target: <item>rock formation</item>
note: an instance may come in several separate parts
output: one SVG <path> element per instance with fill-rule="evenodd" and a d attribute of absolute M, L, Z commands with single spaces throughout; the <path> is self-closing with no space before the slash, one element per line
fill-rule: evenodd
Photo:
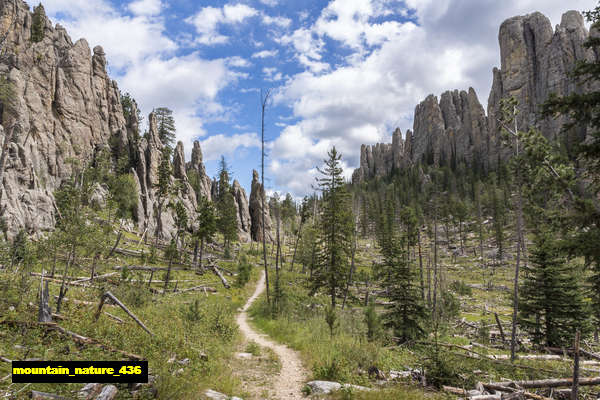
<path fill-rule="evenodd" d="M 264 198 L 264 214 L 265 238 L 267 242 L 273 242 L 273 236 L 271 230 L 272 224 L 270 216 L 268 204 L 263 187 L 259 180 L 258 172 L 254 170 L 253 173 L 253 177 L 251 187 L 249 210 L 251 222 L 251 236 L 252 240 L 261 242 L 263 238 L 262 231 L 263 225 L 261 212 Z"/>
<path fill-rule="evenodd" d="M 488 101 L 487 116 L 474 90 L 445 92 L 439 99 L 431 94 L 415 108 L 413 132 L 408 132 L 403 142 L 398 130 L 394 133 L 391 145 L 381 144 L 361 147 L 360 167 L 354 172 L 353 181 L 388 175 L 392 170 L 417 162 L 424 162 L 431 165 L 456 165 L 462 161 L 472 167 L 487 169 L 495 167 L 499 158 L 506 159 L 510 152 L 502 147 L 500 140 L 501 128 L 498 122 L 501 99 L 513 96 L 518 100 L 518 119 L 519 129 L 538 128 L 547 138 L 563 140 L 567 148 L 586 139 L 586 130 L 579 127 L 564 135 L 560 131 L 565 120 L 540 117 L 540 107 L 552 93 L 563 95 L 590 89 L 588 85 L 578 85 L 568 76 L 579 60 L 595 60 L 595 53 L 582 45 L 589 36 L 582 15 L 576 11 L 569 11 L 562 16 L 561 22 L 554 31 L 548 18 L 539 13 L 507 19 L 500 27 L 499 40 L 501 55 L 501 69 L 493 69 L 493 83 Z"/>
<path fill-rule="evenodd" d="M 0 184 L 3 190 L 0 205 L 4 212 L 9 238 L 23 228 L 31 235 L 53 230 L 57 212 L 53 194 L 63 181 L 71 176 L 73 169 L 70 159 L 78 160 L 81 166 L 92 165 L 100 151 L 109 150 L 116 162 L 126 160 L 138 190 L 139 200 L 134 217 L 139 230 L 152 237 L 156 228 L 158 170 L 164 145 L 159 139 L 155 114 L 149 115 L 147 136 L 140 137 L 137 105 L 133 102 L 125 115 L 121 101 L 121 94 L 115 81 L 111 80 L 106 71 L 107 59 L 102 47 L 98 46 L 91 51 L 85 38 L 73 43 L 64 28 L 59 25 L 53 26 L 47 17 L 44 21 L 44 34 L 40 41 L 31 41 L 32 12 L 23 0 L 0 0 L 0 39 L 6 35 L 0 54 L 0 78 L 7 80 L 14 90 L 15 105 L 1 104 L 0 144 L 4 144 L 7 134 L 17 129 L 16 139 L 8 142 L 8 155 Z M 198 193 L 211 199 L 211 180 L 206 174 L 199 143 L 195 141 L 190 163 L 185 163 L 183 143 L 179 142 L 174 150 L 172 182 L 178 181 L 180 189 L 176 200 L 181 201 L 187 211 L 191 221 L 195 220 Z M 250 214 L 245 191 L 235 181 L 233 189 L 238 209 L 240 236 L 243 240 L 250 238 Z M 167 239 L 175 232 L 172 210 L 164 208 L 162 215 L 163 236 Z M 94 201 L 101 206 L 103 199 L 98 189 Z M 187 175 L 194 173 L 195 188 Z"/>
<path fill-rule="evenodd" d="M 194 171 L 193 174 L 197 175 L 199 190 L 199 194 L 205 197 L 209 200 L 212 198 L 211 193 L 212 182 L 210 178 L 207 174 L 203 162 L 203 156 L 199 141 L 194 141 L 191 156 L 191 161 L 186 164 L 186 170 L 189 176 L 191 174 L 190 171 Z"/>
<path fill-rule="evenodd" d="M 244 242 L 249 242 L 251 239 L 251 220 L 248 202 L 245 190 L 242 188 L 237 180 L 234 180 L 232 187 L 232 191 L 234 196 L 235 201 L 237 210 L 238 230 L 240 234 L 240 240 Z"/>
<path fill-rule="evenodd" d="M 18 126 L 20 132 L 15 140 L 9 144 L 9 150 L 2 182 L 4 193 L 1 206 L 6 207 L 4 217 L 11 237 L 23 227 L 29 233 L 51 230 L 54 226 L 56 212 L 53 191 L 72 173 L 72 164 L 67 161 L 71 158 L 80 160 L 83 165 L 89 164 L 100 145 L 107 145 L 111 137 L 122 138 L 127 136 L 126 122 L 121 111 L 120 95 L 116 83 L 108 78 L 105 69 L 106 62 L 102 48 L 97 46 L 92 54 L 87 42 L 83 38 L 73 43 L 62 26 L 53 27 L 49 20 L 45 18 L 43 39 L 38 42 L 31 42 L 32 15 L 26 3 L 19 1 L 0 1 L 0 30 L 5 37 L 0 58 L 0 75 L 6 79 L 14 89 L 14 109 L 9 112 L 5 106 L 2 118 L 3 132 L 9 132 L 13 126 Z M 0 142 L 4 143 L 5 135 L 0 133 Z"/>

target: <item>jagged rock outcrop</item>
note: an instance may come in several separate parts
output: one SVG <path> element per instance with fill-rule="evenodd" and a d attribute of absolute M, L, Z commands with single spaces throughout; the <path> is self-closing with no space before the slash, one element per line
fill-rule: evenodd
<path fill-rule="evenodd" d="M 542 118 L 539 113 L 540 107 L 548 98 L 551 93 L 562 95 L 588 90 L 590 86 L 584 85 L 580 86 L 568 75 L 580 60 L 594 60 L 596 56 L 592 49 L 586 49 L 583 45 L 589 34 L 585 27 L 583 16 L 577 11 L 568 11 L 562 17 L 561 23 L 553 30 L 549 19 L 539 12 L 506 20 L 500 27 L 499 38 L 501 57 L 501 70 L 494 70 L 494 80 L 488 104 L 490 135 L 502 157 L 506 157 L 506 153 L 499 150 L 499 138 L 500 129 L 498 121 L 501 99 L 513 96 L 519 101 L 519 114 L 517 118 L 520 128 L 524 130 L 530 127 L 537 127 L 549 139 L 557 138 L 560 134 L 564 119 Z M 585 129 L 580 129 L 568 133 L 566 137 L 561 137 L 567 146 L 579 142 L 585 138 Z"/>
<path fill-rule="evenodd" d="M 0 39 L 6 35 L 0 51 L 0 77 L 6 78 L 14 90 L 15 100 L 12 109 L 6 104 L 0 104 L 4 110 L 0 124 L 0 143 L 4 143 L 6 132 L 12 134 L 14 127 L 19 134 L 8 145 L 8 155 L 0 184 L 3 190 L 0 202 L 10 238 L 23 228 L 31 235 L 53 230 L 57 211 L 53 194 L 63 181 L 72 175 L 72 164 L 67 160 L 76 158 L 82 166 L 94 165 L 96 156 L 103 151 L 109 151 L 119 168 L 129 165 L 139 197 L 134 217 L 140 232 L 152 237 L 156 229 L 158 169 L 164 145 L 159 138 L 155 114 L 149 114 L 147 135 L 140 137 L 137 104 L 132 100 L 125 114 L 121 101 L 121 94 L 115 81 L 110 80 L 106 70 L 107 58 L 102 47 L 96 46 L 92 52 L 85 38 L 73 43 L 64 28 L 59 25 L 53 26 L 48 18 L 44 19 L 44 34 L 40 41 L 31 41 L 32 12 L 23 0 L 0 0 Z M 211 184 L 202 161 L 202 153 L 198 142 L 194 143 L 191 162 L 185 163 L 183 143 L 179 142 L 174 150 L 172 183 L 178 180 L 180 189 L 175 201 L 181 201 L 188 213 L 190 221 L 195 221 L 197 196 L 188 176 L 189 171 L 194 170 L 198 179 L 199 194 L 211 197 Z M 241 239 L 248 239 L 250 231 L 248 203 L 245 192 L 238 184 L 234 187 L 238 209 Z M 164 239 L 169 239 L 175 232 L 173 211 L 165 206 L 161 215 Z M 93 201 L 101 207 L 104 195 L 98 189 Z"/>
<path fill-rule="evenodd" d="M 54 28 L 48 19 L 44 19 L 44 36 L 40 42 L 31 42 L 32 15 L 27 4 L 20 0 L 14 1 L 2 0 L 0 4 L 0 30 L 6 38 L 2 45 L 2 53 L 0 57 L 0 73 L 13 87 L 15 96 L 14 109 L 9 112 L 5 106 L 2 118 L 3 132 L 10 131 L 16 124 L 21 132 L 10 145 L 2 181 L 3 190 L 2 207 L 7 207 L 4 214 L 9 236 L 13 236 L 22 228 L 31 234 L 53 229 L 56 211 L 53 193 L 63 180 L 71 175 L 73 165 L 66 161 L 70 158 L 79 159 L 82 165 L 89 165 L 99 145 L 107 145 L 111 138 L 126 135 L 126 123 L 121 110 L 120 96 L 116 83 L 110 80 L 106 74 L 104 54 L 101 47 L 96 47 L 93 54 L 84 38 L 73 43 L 64 28 L 58 25 Z M 0 142 L 4 142 L 6 136 L 0 132 Z"/>
<path fill-rule="evenodd" d="M 244 242 L 249 242 L 251 239 L 251 220 L 248 201 L 245 190 L 242 188 L 237 180 L 234 180 L 232 187 L 232 194 L 234 195 L 237 211 L 238 228 L 240 240 Z"/>
<path fill-rule="evenodd" d="M 260 182 L 258 172 L 254 169 L 253 174 L 249 206 L 249 210 L 251 221 L 251 238 L 255 241 L 263 241 L 262 229 L 263 225 L 261 212 L 264 198 L 264 216 L 265 238 L 267 242 L 273 242 L 273 235 L 271 231 L 272 225 L 269 209 L 268 202 L 265 196 L 264 188 Z"/>
<path fill-rule="evenodd" d="M 210 178 L 207 174 L 205 167 L 203 163 L 203 156 L 199 141 L 194 141 L 191 156 L 191 161 L 186 164 L 186 170 L 189 176 L 191 171 L 195 171 L 193 172 L 197 177 L 199 189 L 199 194 L 205 197 L 209 200 L 212 198 L 211 193 L 212 182 Z"/>
<path fill-rule="evenodd" d="M 473 168 L 491 169 L 495 167 L 499 159 L 507 159 L 511 152 L 500 144 L 501 128 L 499 122 L 501 100 L 513 96 L 519 101 L 517 122 L 521 131 L 533 127 L 539 129 L 547 138 L 563 140 L 568 149 L 586 138 L 586 128 L 575 128 L 565 134 L 561 132 L 565 119 L 544 118 L 540 114 L 540 108 L 552 93 L 563 95 L 590 90 L 589 83 L 579 85 L 568 75 L 580 60 L 594 60 L 596 56 L 592 49 L 586 49 L 583 45 L 589 34 L 585 27 L 583 16 L 578 11 L 568 11 L 562 17 L 561 23 L 553 30 L 549 19 L 539 12 L 507 19 L 500 27 L 499 40 L 501 55 L 501 69 L 494 68 L 492 88 L 488 99 L 487 116 L 474 90 L 444 92 L 439 99 L 431 94 L 415 108 L 413 132 L 408 132 L 403 143 L 398 130 L 394 133 L 391 145 L 362 146 L 360 167 L 354 172 L 353 181 L 358 182 L 366 178 L 386 176 L 395 168 L 401 168 L 412 163 L 423 162 L 430 165 L 443 165 L 454 166 L 462 162 Z"/>

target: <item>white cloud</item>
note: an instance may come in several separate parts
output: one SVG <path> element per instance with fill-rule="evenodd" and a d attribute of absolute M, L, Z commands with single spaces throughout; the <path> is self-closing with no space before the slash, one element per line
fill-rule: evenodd
<path fill-rule="evenodd" d="M 278 39 L 276 39 L 280 44 L 293 46 L 297 58 L 300 63 L 312 71 L 317 73 L 328 70 L 330 66 L 326 63 L 321 61 L 322 57 L 322 51 L 325 45 L 324 41 L 313 33 L 310 29 L 304 28 L 299 28 L 291 34 L 285 35 Z"/>
<path fill-rule="evenodd" d="M 138 15 L 159 15 L 163 7 L 161 0 L 136 0 L 129 4 L 128 8 L 133 14 Z"/>
<path fill-rule="evenodd" d="M 121 80 L 121 89 L 133 93 L 140 106 L 144 110 L 150 110 L 155 107 L 164 106 L 173 110 L 177 127 L 177 139 L 183 141 L 186 151 L 190 151 L 194 139 L 205 134 L 203 126 L 204 122 L 221 118 L 229 111 L 216 100 L 218 93 L 230 84 L 239 78 L 239 74 L 230 71 L 227 66 L 231 59 L 204 60 L 196 52 L 187 56 L 170 58 L 166 60 L 159 58 L 151 58 L 130 68 Z"/>
<path fill-rule="evenodd" d="M 258 0 L 263 4 L 272 7 L 276 6 L 277 5 L 279 1 L 277 0 Z"/>
<path fill-rule="evenodd" d="M 500 24 L 506 18 L 538 10 L 550 16 L 553 23 L 559 23 L 561 14 L 569 8 L 590 9 L 595 6 L 594 0 L 574 0 L 567 6 L 561 0 L 531 0 L 498 2 L 494 0 L 407 0 L 418 20 L 418 25 L 397 17 L 410 15 L 406 6 L 392 7 L 393 2 L 384 0 L 331 0 L 313 25 L 300 28 L 280 39 L 281 44 L 291 46 L 305 71 L 289 78 L 285 85 L 275 98 L 277 103 L 289 105 L 299 122 L 284 127 L 281 134 L 272 144 L 272 154 L 278 155 L 271 170 L 277 183 L 301 195 L 311 189 L 307 171 L 313 171 L 314 165 L 320 165 L 328 150 L 335 145 L 342 154 L 347 165 L 345 172 L 347 178 L 358 164 L 360 145 L 389 141 L 393 128 L 412 129 L 414 107 L 430 93 L 438 95 L 447 90 L 475 88 L 485 109 L 491 84 L 491 69 L 500 62 L 497 35 Z M 351 50 L 341 65 L 332 65 L 328 48 L 325 44 L 329 39 Z"/>
<path fill-rule="evenodd" d="M 282 73 L 277 70 L 277 68 L 271 67 L 264 67 L 263 69 L 263 73 L 265 76 L 265 80 L 272 82 L 279 81 L 283 79 L 283 77 Z"/>
<path fill-rule="evenodd" d="M 247 148 L 257 148 L 261 146 L 261 143 L 256 133 L 245 133 L 243 134 L 237 134 L 229 136 L 221 134 L 211 136 L 201 142 L 201 147 L 202 147 L 205 160 L 218 160 L 222 155 L 231 156 L 240 149 Z"/>
<path fill-rule="evenodd" d="M 226 59 L 226 61 L 227 65 L 231 67 L 246 68 L 252 66 L 252 63 L 251 63 L 247 60 L 239 56 L 234 56 Z"/>
<path fill-rule="evenodd" d="M 234 25 L 242 23 L 247 19 L 258 14 L 258 10 L 243 4 L 227 4 L 221 8 L 209 7 L 204 7 L 196 14 L 184 20 L 193 25 L 198 33 L 197 42 L 204 45 L 214 45 L 224 43 L 228 41 L 228 37 L 223 35 L 218 32 L 219 25 Z"/>
<path fill-rule="evenodd" d="M 252 58 L 263 58 L 274 57 L 278 54 L 278 50 L 276 49 L 272 50 L 264 50 L 257 52 L 252 55 Z"/>
<path fill-rule="evenodd" d="M 166 36 L 164 24 L 161 18 L 148 15 L 137 15 L 133 17 L 120 14 L 107 3 L 101 0 L 80 1 L 50 0 L 43 3 L 49 16 L 53 16 L 58 14 L 61 18 L 52 18 L 65 26 L 73 39 L 85 38 L 91 46 L 102 45 L 109 58 L 109 66 L 119 69 L 140 61 L 148 56 L 157 54 L 168 55 L 173 53 L 177 48 L 176 43 Z M 149 0 L 140 0 L 145 3 Z"/>
<path fill-rule="evenodd" d="M 281 28 L 286 28 L 290 26 L 292 21 L 288 18 L 279 16 L 274 17 L 264 14 L 262 18 L 263 22 L 267 25 L 275 25 Z"/>

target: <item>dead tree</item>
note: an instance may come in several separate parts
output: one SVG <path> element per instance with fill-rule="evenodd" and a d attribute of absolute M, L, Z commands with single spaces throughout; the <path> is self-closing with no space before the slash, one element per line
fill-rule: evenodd
<path fill-rule="evenodd" d="M 52 314 L 51 310 L 49 306 L 49 296 L 48 281 L 44 281 L 44 272 L 42 269 L 42 273 L 40 287 L 40 297 L 38 317 L 38 322 L 46 323 L 47 322 L 52 322 Z"/>
<path fill-rule="evenodd" d="M 265 130 L 265 112 L 271 91 L 268 89 L 264 95 L 261 89 L 261 185 L 262 189 L 261 204 L 262 233 L 263 251 L 264 270 L 265 274 L 266 294 L 267 303 L 270 304 L 269 287 L 266 244 L 265 227 L 265 197 L 264 174 L 265 144 L 264 134 Z"/>
<path fill-rule="evenodd" d="M 94 318 L 96 321 L 99 317 L 103 307 L 107 299 L 109 299 L 121 308 L 139 325 L 148 333 L 153 336 L 155 335 L 141 322 L 138 317 L 134 314 L 118 299 L 109 291 L 108 291 L 102 295 L 100 301 L 99 306 Z"/>

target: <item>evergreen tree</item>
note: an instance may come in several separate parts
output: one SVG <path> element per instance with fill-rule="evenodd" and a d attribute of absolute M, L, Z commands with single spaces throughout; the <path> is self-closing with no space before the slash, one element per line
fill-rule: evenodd
<path fill-rule="evenodd" d="M 45 10 L 42 4 L 37 5 L 34 9 L 31 26 L 31 41 L 35 43 L 42 41 L 45 35 L 45 31 L 46 15 Z"/>
<path fill-rule="evenodd" d="M 554 347 L 569 346 L 573 341 L 576 331 L 581 330 L 583 334 L 589 330 L 586 305 L 577 277 L 578 273 L 578 268 L 567 263 L 555 238 L 555 233 L 546 229 L 537 233 L 530 259 L 530 265 L 526 267 L 525 277 L 521 290 L 519 317 L 521 326 L 532 335 L 535 343 Z"/>
<path fill-rule="evenodd" d="M 222 155 L 220 163 L 219 177 L 217 189 L 218 228 L 224 239 L 224 245 L 226 254 L 229 254 L 231 242 L 236 241 L 238 237 L 238 230 L 237 221 L 238 219 L 235 199 L 231 191 L 230 176 L 228 165 L 224 157 Z"/>
<path fill-rule="evenodd" d="M 205 243 L 213 240 L 214 235 L 217 231 L 217 218 L 216 211 L 212 203 L 205 197 L 201 196 L 198 202 L 199 204 L 197 209 L 198 217 L 197 215 L 198 228 L 194 233 L 194 237 L 196 240 L 194 255 L 194 264 L 197 264 L 199 269 L 202 270 L 202 260 Z M 198 256 L 198 249 L 200 250 L 199 257 Z"/>
<path fill-rule="evenodd" d="M 165 107 L 161 107 L 154 110 L 157 121 L 158 134 L 161 141 L 165 146 L 172 147 L 175 142 L 176 136 L 175 120 L 174 119 L 172 110 Z"/>
<path fill-rule="evenodd" d="M 119 228 L 116 241 L 107 258 L 110 258 L 116 249 L 122 236 L 123 220 L 132 219 L 134 215 L 134 211 L 137 206 L 138 198 L 137 187 L 133 175 L 129 174 L 121 174 L 109 180 L 109 188 L 108 205 L 109 211 L 115 209 L 114 217 L 119 220 Z"/>
<path fill-rule="evenodd" d="M 316 262 L 311 281 L 313 293 L 322 287 L 326 287 L 331 298 L 331 304 L 334 309 L 336 302 L 337 290 L 343 288 L 348 274 L 348 260 L 350 255 L 353 226 L 349 196 L 343 178 L 343 171 L 341 167 L 341 155 L 334 146 L 328 153 L 328 159 L 324 160 L 325 164 L 325 169 L 317 168 L 323 177 L 317 178 L 318 186 L 323 195 L 320 225 L 319 247 Z"/>
<path fill-rule="evenodd" d="M 579 83 L 595 90 L 577 90 L 573 94 L 560 97 L 553 93 L 543 108 L 543 116 L 566 116 L 570 121 L 563 126 L 567 138 L 575 138 L 576 145 L 567 144 L 570 158 L 570 162 L 555 163 L 557 157 L 544 157 L 549 153 L 538 146 L 532 146 L 537 160 L 542 161 L 537 166 L 560 186 L 565 201 L 569 206 L 566 212 L 556 214 L 570 229 L 570 234 L 565 244 L 570 254 L 584 257 L 593 272 L 591 281 L 592 287 L 593 313 L 597 324 L 600 320 L 600 245 L 600 163 L 600 93 L 597 89 L 600 78 L 600 60 L 594 58 L 580 61 L 571 76 Z M 591 25 L 592 32 L 600 27 L 600 5 L 593 10 L 584 14 Z M 600 49 L 600 37 L 591 34 L 583 45 L 597 53 Z M 581 178 L 578 183 L 573 179 L 573 171 L 579 171 Z M 585 134 L 586 140 L 582 140 Z"/>
<path fill-rule="evenodd" d="M 156 228 L 155 233 L 156 241 L 158 244 L 158 239 L 162 236 L 163 232 L 162 227 L 162 213 L 165 205 L 172 194 L 173 188 L 171 181 L 172 166 L 171 165 L 171 147 L 165 146 L 162 150 L 161 161 L 158 167 L 158 182 L 156 185 L 157 192 L 156 193 L 158 200 L 156 207 Z"/>
<path fill-rule="evenodd" d="M 387 290 L 389 298 L 392 304 L 386 307 L 387 311 L 384 318 L 384 326 L 393 329 L 395 335 L 403 341 L 411 340 L 424 332 L 423 324 L 427 316 L 426 308 L 422 302 L 420 289 L 415 283 L 415 271 L 411 268 L 405 245 L 406 239 L 405 235 L 400 236 L 395 235 L 390 241 L 387 251 L 382 253 L 385 259 L 383 267 L 385 271 L 384 286 Z"/>
<path fill-rule="evenodd" d="M 188 216 L 187 211 L 184 206 L 182 202 L 178 200 L 173 207 L 175 211 L 175 225 L 177 229 L 176 238 L 177 238 L 176 243 L 178 246 L 178 239 L 184 240 L 183 236 L 184 236 L 188 228 Z"/>

